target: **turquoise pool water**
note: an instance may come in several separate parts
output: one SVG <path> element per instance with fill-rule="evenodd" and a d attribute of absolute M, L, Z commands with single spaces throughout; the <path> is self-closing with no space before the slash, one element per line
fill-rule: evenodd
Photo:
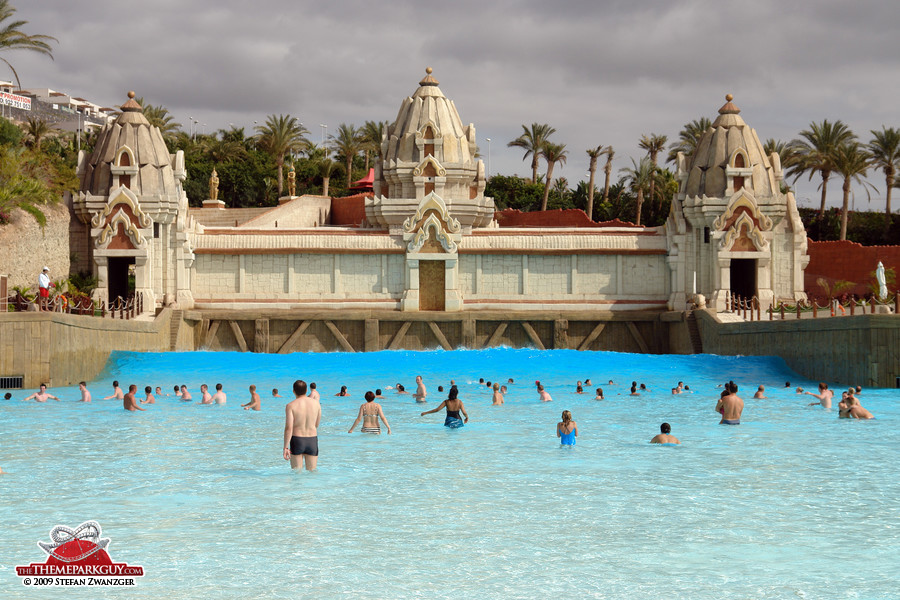
<path fill-rule="evenodd" d="M 95 597 L 161 598 L 691 598 L 897 598 L 900 545 L 900 468 L 892 433 L 900 415 L 897 390 L 864 390 L 862 402 L 878 419 L 870 422 L 837 420 L 837 411 L 805 406 L 812 398 L 794 394 L 793 386 L 814 387 L 776 359 L 498 350 L 268 355 L 228 353 L 114 353 L 105 372 L 89 385 L 96 400 L 90 405 L 76 404 L 77 388 L 53 389 L 63 403 L 0 402 L 0 517 L 0 598 Z M 57 524 L 75 526 L 91 518 L 100 522 L 114 561 L 142 565 L 147 573 L 135 589 L 25 589 L 13 568 L 46 558 L 36 544 Z M 388 435 L 346 434 L 366 390 L 400 383 L 413 390 L 415 374 L 424 375 L 432 409 L 440 398 L 436 388 L 455 378 L 471 419 L 460 431 L 443 428 L 443 415 L 419 416 L 423 406 L 387 390 L 383 406 L 395 433 Z M 319 472 L 294 474 L 281 457 L 284 399 L 271 399 L 273 386 L 287 396 L 294 378 L 317 382 L 322 395 Z M 112 380 L 168 388 L 187 383 L 196 400 L 189 405 L 167 397 L 144 413 L 125 413 L 118 402 L 103 401 Z M 736 381 L 747 406 L 740 427 L 720 426 L 714 409 L 718 382 Z M 560 448 L 554 430 L 563 409 L 571 410 L 581 432 L 575 448 Z M 199 384 L 222 382 L 230 398 L 225 406 L 199 406 Z M 514 377 L 505 406 L 491 407 L 491 392 L 475 384 L 479 377 L 502 382 Z M 663 420 L 670 423 L 683 446 L 664 447 L 647 444 Z M 575 382 L 589 377 L 604 389 L 606 401 L 574 394 Z M 261 389 L 263 412 L 242 411 L 251 382 Z M 539 403 L 533 382 L 544 381 L 555 402 Z M 631 381 L 645 382 L 651 391 L 637 398 L 626 395 Z M 681 379 L 695 392 L 673 397 L 669 391 Z M 750 400 L 760 382 L 768 387 L 769 400 Z M 346 384 L 352 397 L 333 397 Z"/>

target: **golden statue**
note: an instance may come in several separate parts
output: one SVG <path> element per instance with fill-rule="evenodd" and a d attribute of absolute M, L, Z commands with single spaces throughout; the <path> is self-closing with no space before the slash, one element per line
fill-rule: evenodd
<path fill-rule="evenodd" d="M 209 198 L 212 200 L 218 200 L 218 189 L 219 179 L 216 171 L 214 167 L 209 180 Z"/>
<path fill-rule="evenodd" d="M 293 198 L 296 194 L 296 175 L 295 170 L 293 164 L 291 164 L 287 177 L 288 179 L 288 186 L 289 196 Z"/>

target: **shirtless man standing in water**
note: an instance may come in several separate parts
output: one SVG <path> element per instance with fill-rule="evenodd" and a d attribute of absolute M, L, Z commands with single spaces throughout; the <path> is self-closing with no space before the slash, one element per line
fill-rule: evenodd
<path fill-rule="evenodd" d="M 817 402 L 810 403 L 809 406 L 812 406 L 820 404 L 825 408 L 830 409 L 832 404 L 833 392 L 829 390 L 827 384 L 821 381 L 818 386 L 819 392 L 818 394 L 811 392 L 805 392 L 805 394 L 814 396 L 820 400 Z"/>
<path fill-rule="evenodd" d="M 307 384 L 301 380 L 296 380 L 293 385 L 295 399 L 286 405 L 283 458 L 289 460 L 293 469 L 301 469 L 304 463 L 307 471 L 316 469 L 318 453 L 317 432 L 321 417 L 321 407 L 319 402 L 307 396 Z"/>
<path fill-rule="evenodd" d="M 249 387 L 251 398 L 249 402 L 245 404 L 241 405 L 245 410 L 252 410 L 261 411 L 261 398 L 257 392 L 255 384 Z"/>
<path fill-rule="evenodd" d="M 718 402 L 715 410 L 723 416 L 719 424 L 725 424 L 736 425 L 740 424 L 741 415 L 744 407 L 744 403 L 742 399 L 737 396 L 738 386 L 731 380 L 725 387 L 725 392 Z"/>
<path fill-rule="evenodd" d="M 103 400 L 116 399 L 120 400 L 124 398 L 124 394 L 119 386 L 119 382 L 117 380 L 113 382 L 114 392 L 112 395 L 103 398 Z"/>
<path fill-rule="evenodd" d="M 137 388 L 136 384 L 129 385 L 129 392 L 123 396 L 123 409 L 130 411 L 145 411 L 145 409 L 139 407 L 136 400 L 135 395 Z"/>
<path fill-rule="evenodd" d="M 417 402 L 422 403 L 426 402 L 427 391 L 425 386 L 421 375 L 416 377 L 417 388 L 414 397 Z"/>
<path fill-rule="evenodd" d="M 50 394 L 46 390 L 47 386 L 42 382 L 39 387 L 39 391 L 34 393 L 23 400 L 26 401 L 33 399 L 37 402 L 45 402 L 49 399 L 59 401 L 59 398 Z"/>
<path fill-rule="evenodd" d="M 216 387 L 216 393 L 212 397 L 212 401 L 217 404 L 225 404 L 227 400 L 227 396 L 223 390 L 223 387 L 221 383 L 217 383 L 215 387 Z"/>

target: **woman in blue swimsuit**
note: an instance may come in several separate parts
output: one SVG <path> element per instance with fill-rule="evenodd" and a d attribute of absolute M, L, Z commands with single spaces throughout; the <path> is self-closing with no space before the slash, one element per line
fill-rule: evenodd
<path fill-rule="evenodd" d="M 562 445 L 567 445 L 574 446 L 576 442 L 576 438 L 578 433 L 577 423 L 572 420 L 572 415 L 570 411 L 564 410 L 562 413 L 562 421 L 557 426 L 557 436 L 560 440 Z"/>
<path fill-rule="evenodd" d="M 462 401 L 458 399 L 458 389 L 454 386 L 449 390 L 448 399 L 444 401 L 437 407 L 433 410 L 422 412 L 421 416 L 437 412 L 446 407 L 446 416 L 444 426 L 451 428 L 457 428 L 461 427 L 468 422 L 468 416 L 463 405 Z M 462 413 L 464 419 L 460 418 L 460 413 Z"/>

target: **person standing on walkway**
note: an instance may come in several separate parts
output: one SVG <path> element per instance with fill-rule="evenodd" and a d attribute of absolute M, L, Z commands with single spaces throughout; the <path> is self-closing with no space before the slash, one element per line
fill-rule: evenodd
<path fill-rule="evenodd" d="M 39 310 L 44 311 L 49 309 L 49 293 L 50 289 L 53 285 L 49 277 L 49 267 L 44 266 L 41 273 L 38 278 L 39 298 Z"/>

